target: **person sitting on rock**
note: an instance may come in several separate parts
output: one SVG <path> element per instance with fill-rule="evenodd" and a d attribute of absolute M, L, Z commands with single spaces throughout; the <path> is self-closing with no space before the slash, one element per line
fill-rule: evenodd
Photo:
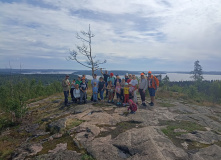
<path fill-rule="evenodd" d="M 137 104 L 132 101 L 134 100 L 130 99 L 128 100 L 129 104 L 128 111 L 132 110 L 131 111 L 130 113 L 132 114 L 136 114 L 135 113 L 137 110 Z"/>
<path fill-rule="evenodd" d="M 80 103 L 80 92 L 81 92 L 79 88 L 79 86 L 80 85 L 76 84 L 75 89 L 73 91 L 74 98 L 74 102 L 77 103 L 77 102 Z"/>

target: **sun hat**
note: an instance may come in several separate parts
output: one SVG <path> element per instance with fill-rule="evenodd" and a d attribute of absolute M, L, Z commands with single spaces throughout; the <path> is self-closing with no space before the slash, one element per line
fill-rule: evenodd
<path fill-rule="evenodd" d="M 148 74 L 151 74 L 153 72 L 149 71 L 148 70 Z"/>

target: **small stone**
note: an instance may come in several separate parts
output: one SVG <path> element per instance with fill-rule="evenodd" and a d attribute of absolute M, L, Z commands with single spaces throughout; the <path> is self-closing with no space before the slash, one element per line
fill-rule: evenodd
<path fill-rule="evenodd" d="M 182 129 L 177 128 L 179 129 L 174 129 L 174 132 L 188 132 L 186 130 Z"/>

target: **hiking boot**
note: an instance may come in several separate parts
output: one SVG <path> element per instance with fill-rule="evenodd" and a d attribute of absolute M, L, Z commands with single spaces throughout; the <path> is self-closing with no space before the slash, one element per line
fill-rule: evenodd
<path fill-rule="evenodd" d="M 151 106 L 154 106 L 154 103 L 152 102 L 148 104 Z"/>
<path fill-rule="evenodd" d="M 147 105 L 144 103 L 141 104 L 146 107 Z"/>

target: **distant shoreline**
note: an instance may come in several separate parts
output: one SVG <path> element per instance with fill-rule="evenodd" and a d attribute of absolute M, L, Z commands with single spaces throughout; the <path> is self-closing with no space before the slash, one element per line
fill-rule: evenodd
<path fill-rule="evenodd" d="M 87 75 L 91 75 L 91 70 L 78 70 L 60 69 L 20 69 L 0 69 L 0 74 L 75 74 L 80 75 L 84 74 Z M 130 74 L 139 74 L 142 72 L 149 72 L 147 71 L 136 71 L 118 70 L 109 70 L 109 73 L 113 72 L 115 76 L 116 74 L 123 75 L 127 73 Z M 191 74 L 191 71 L 187 72 L 189 71 L 152 71 L 153 74 L 159 74 L 176 73 L 187 74 Z M 203 74 L 206 75 L 221 75 L 221 71 L 203 71 Z M 100 70 L 98 70 L 95 72 L 97 75 L 101 75 Z"/>

